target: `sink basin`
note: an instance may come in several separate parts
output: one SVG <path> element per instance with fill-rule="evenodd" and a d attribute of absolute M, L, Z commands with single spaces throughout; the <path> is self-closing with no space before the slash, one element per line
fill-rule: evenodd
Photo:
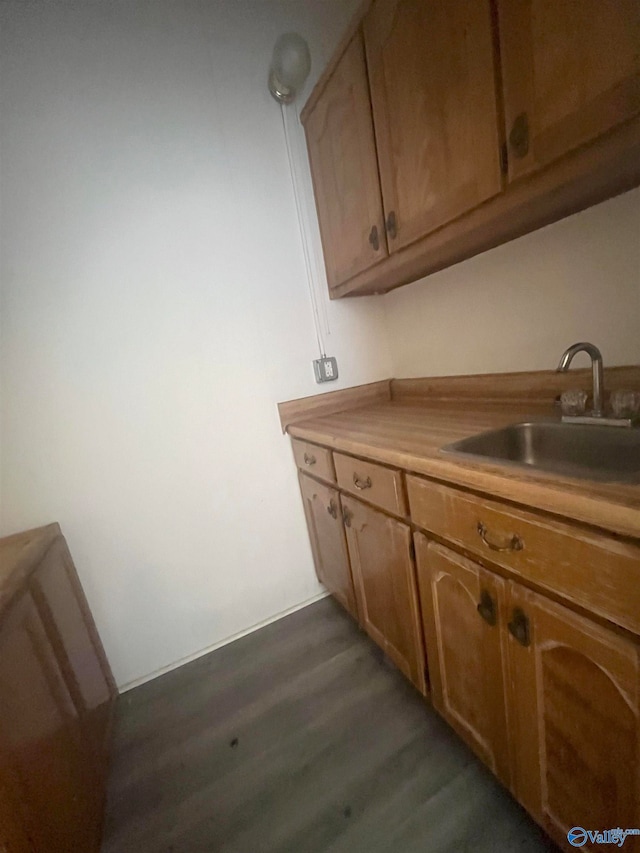
<path fill-rule="evenodd" d="M 592 425 L 565 424 L 553 422 L 533 422 L 515 424 L 504 428 L 479 434 L 453 443 L 443 448 L 443 452 L 461 455 L 479 460 L 507 463 L 543 471 L 592 480 L 631 483 L 640 483 L 640 429 L 629 429 Z"/>

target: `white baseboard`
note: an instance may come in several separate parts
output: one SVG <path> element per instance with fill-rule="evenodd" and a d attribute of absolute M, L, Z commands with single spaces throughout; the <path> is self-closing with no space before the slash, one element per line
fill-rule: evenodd
<path fill-rule="evenodd" d="M 124 693 L 195 660 L 228 644 L 316 602 L 328 596 L 329 592 L 324 591 L 302 602 L 272 616 L 244 630 L 215 643 L 162 668 L 118 687 L 120 694 Z"/>

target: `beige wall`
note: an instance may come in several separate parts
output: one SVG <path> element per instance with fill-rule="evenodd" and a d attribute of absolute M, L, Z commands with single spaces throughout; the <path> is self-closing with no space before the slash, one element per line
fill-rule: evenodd
<path fill-rule="evenodd" d="M 49 0 L 38 3 L 0 3 L 1 190 L 0 313 L 2 533 L 58 520 L 67 536 L 119 684 L 129 683 L 232 636 L 318 595 L 289 440 L 280 434 L 277 401 L 318 392 L 310 363 L 317 353 L 279 109 L 265 87 L 273 44 L 280 33 L 294 28 L 309 38 L 316 76 L 345 27 L 354 3 L 262 0 Z M 338 356 L 342 387 L 391 375 L 381 300 L 329 304 L 321 282 L 322 316 L 329 352 Z M 288 112 L 295 152 L 300 152 L 301 130 Z"/>
<path fill-rule="evenodd" d="M 384 296 L 394 375 L 400 377 L 462 374 L 555 368 L 563 349 L 574 341 L 589 340 L 600 346 L 606 365 L 640 363 L 640 190 L 635 190 Z M 578 356 L 575 364 L 587 365 L 587 356 Z"/>

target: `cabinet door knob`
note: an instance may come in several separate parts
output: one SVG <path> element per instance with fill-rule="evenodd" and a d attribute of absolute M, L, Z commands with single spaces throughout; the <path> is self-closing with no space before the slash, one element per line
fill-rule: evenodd
<path fill-rule="evenodd" d="M 495 601 L 487 589 L 481 589 L 480 601 L 477 605 L 477 611 L 487 624 L 491 626 L 495 626 L 497 621 L 497 613 Z"/>
<path fill-rule="evenodd" d="M 515 533 L 503 544 L 496 543 L 491 541 L 488 536 L 489 532 L 486 526 L 480 521 L 477 522 L 477 531 L 483 543 L 490 549 L 497 552 L 506 552 L 523 550 L 524 546 L 523 540 Z"/>
<path fill-rule="evenodd" d="M 373 225 L 369 234 L 368 240 L 374 251 L 378 251 L 380 245 L 378 231 L 377 226 Z"/>
<path fill-rule="evenodd" d="M 509 137 L 509 143 L 515 155 L 519 158 L 523 158 L 529 153 L 529 130 L 528 117 L 526 113 L 521 113 L 515 118 Z"/>
<path fill-rule="evenodd" d="M 359 478 L 358 474 L 354 472 L 353 479 L 354 484 L 357 489 L 362 491 L 368 489 L 372 487 L 372 482 L 370 477 L 366 477 L 364 480 Z"/>
<path fill-rule="evenodd" d="M 353 516 L 353 512 L 347 507 L 343 507 L 342 512 L 343 522 L 346 527 L 351 527 L 351 521 Z"/>
<path fill-rule="evenodd" d="M 329 504 L 327 507 L 327 512 L 332 518 L 337 519 L 337 505 L 334 499 L 331 499 Z"/>
<path fill-rule="evenodd" d="M 385 225 L 388 235 L 393 239 L 397 237 L 397 224 L 396 215 L 395 211 L 392 211 L 388 214 Z"/>
<path fill-rule="evenodd" d="M 315 464 L 316 464 L 316 457 L 305 452 L 304 455 L 304 461 L 306 465 L 311 466 Z"/>
<path fill-rule="evenodd" d="M 512 614 L 512 619 L 508 624 L 508 630 L 518 643 L 524 647 L 528 647 L 531 642 L 530 622 L 527 616 L 521 608 L 514 608 Z"/>

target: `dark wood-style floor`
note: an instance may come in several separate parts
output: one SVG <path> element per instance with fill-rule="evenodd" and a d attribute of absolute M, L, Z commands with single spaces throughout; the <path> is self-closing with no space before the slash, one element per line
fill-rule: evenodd
<path fill-rule="evenodd" d="M 425 702 L 331 599 L 325 599 L 120 697 L 103 853 L 276 853 L 377 853 L 464 853 L 530 853 L 557 849 Z"/>

